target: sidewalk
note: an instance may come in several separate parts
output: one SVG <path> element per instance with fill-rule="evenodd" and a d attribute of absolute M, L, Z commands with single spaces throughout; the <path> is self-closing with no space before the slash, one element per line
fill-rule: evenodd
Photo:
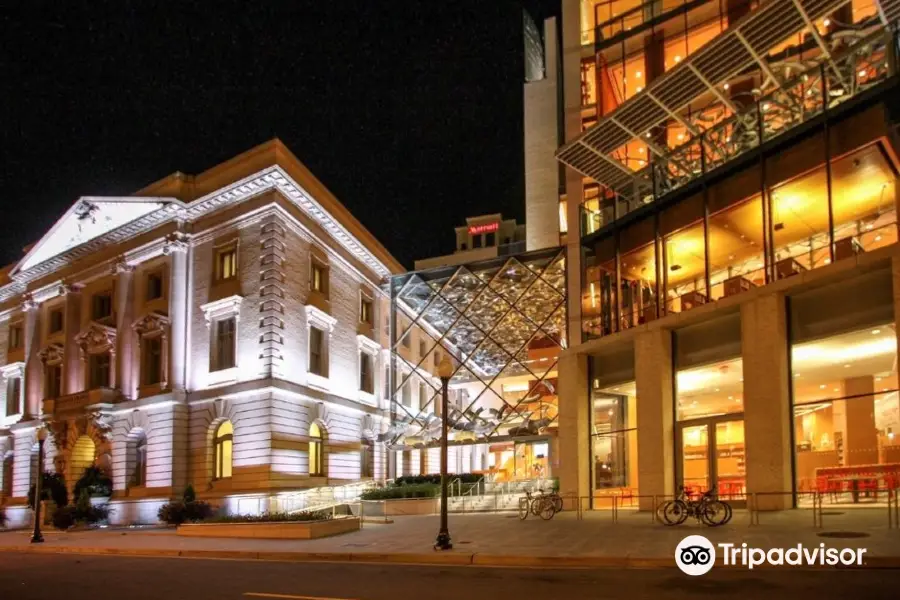
<path fill-rule="evenodd" d="M 586 513 L 581 521 L 572 513 L 561 513 L 549 522 L 530 517 L 525 522 L 510 514 L 451 515 L 449 523 L 454 549 L 448 552 L 435 552 L 432 547 L 439 528 L 438 516 L 397 517 L 393 524 L 379 525 L 367 523 L 360 531 L 330 538 L 300 541 L 178 537 L 173 529 L 110 529 L 64 533 L 45 531 L 45 544 L 30 545 L 30 532 L 0 532 L 0 551 L 78 553 L 305 561 L 310 560 L 506 566 L 576 567 L 674 567 L 673 555 L 676 544 L 687 535 L 702 534 L 713 542 L 742 543 L 761 548 L 794 547 L 801 542 L 805 547 L 867 548 L 866 568 L 900 568 L 900 529 L 889 529 L 885 511 L 860 509 L 826 514 L 824 528 L 813 529 L 811 512 L 800 510 L 762 515 L 761 524 L 750 526 L 747 511 L 735 511 L 734 520 L 724 527 L 710 528 L 692 523 L 670 528 L 652 522 L 649 513 L 621 512 L 618 523 L 613 523 L 611 512 Z M 845 532 L 859 537 L 821 537 L 822 533 Z"/>

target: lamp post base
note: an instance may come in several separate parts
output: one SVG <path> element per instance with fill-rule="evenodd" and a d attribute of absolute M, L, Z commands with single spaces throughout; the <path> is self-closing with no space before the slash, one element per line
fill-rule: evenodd
<path fill-rule="evenodd" d="M 39 533 L 34 535 L 33 536 L 30 541 L 32 542 L 30 543 L 41 543 L 45 542 L 43 536 Z"/>
<path fill-rule="evenodd" d="M 434 548 L 436 550 L 451 550 L 453 546 L 452 545 L 450 535 L 448 531 L 442 531 L 438 534 Z"/>

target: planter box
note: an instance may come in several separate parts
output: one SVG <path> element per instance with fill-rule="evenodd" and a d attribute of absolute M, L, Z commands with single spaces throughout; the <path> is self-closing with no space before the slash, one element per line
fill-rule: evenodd
<path fill-rule="evenodd" d="M 181 536 L 200 537 L 246 538 L 267 539 L 314 539 L 332 536 L 353 531 L 357 531 L 360 527 L 359 518 L 342 518 L 329 520 L 302 522 L 225 523 L 204 523 L 179 525 L 176 533 Z"/>
<path fill-rule="evenodd" d="M 440 497 L 433 498 L 418 498 L 363 501 L 363 517 L 382 517 L 416 515 L 429 515 L 438 514 L 440 510 Z M 353 507 L 354 513 L 358 512 L 358 508 Z"/>

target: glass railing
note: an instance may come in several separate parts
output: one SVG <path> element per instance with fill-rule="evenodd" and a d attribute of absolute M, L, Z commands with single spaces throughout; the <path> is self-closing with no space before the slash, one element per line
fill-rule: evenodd
<path fill-rule="evenodd" d="M 700 5 L 704 3 L 696 0 L 651 0 L 604 21 L 597 25 L 594 29 L 591 42 L 596 41 L 601 42 L 609 39 L 621 33 L 635 28 L 643 24 L 654 20 L 666 13 L 689 4 Z M 582 37 L 583 43 L 587 36 L 582 31 Z"/>
<path fill-rule="evenodd" d="M 654 158 L 648 166 L 636 173 L 634 181 L 626 188 L 618 190 L 618 209 L 614 215 L 602 215 L 590 222 L 591 226 L 582 228 L 583 236 L 596 231 L 595 223 L 605 224 L 680 188 L 713 170 L 814 118 L 827 109 L 831 109 L 891 77 L 892 56 L 897 56 L 897 36 L 890 32 L 879 31 L 858 41 L 842 53 L 788 81 L 751 104 L 672 150 L 664 156 Z"/>

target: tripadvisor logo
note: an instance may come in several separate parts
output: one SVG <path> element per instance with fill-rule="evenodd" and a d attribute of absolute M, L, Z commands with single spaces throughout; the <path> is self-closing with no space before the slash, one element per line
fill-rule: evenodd
<path fill-rule="evenodd" d="M 818 547 L 809 548 L 799 544 L 793 547 L 764 549 L 751 547 L 746 544 L 720 543 L 715 546 L 704 536 L 692 535 L 683 539 L 677 546 L 675 552 L 676 564 L 682 572 L 692 576 L 704 575 L 715 565 L 717 545 L 724 566 L 743 566 L 751 570 L 755 567 L 764 565 L 777 566 L 812 566 L 863 565 L 863 555 L 868 551 L 864 548 L 826 548 L 824 543 L 820 543 Z"/>

